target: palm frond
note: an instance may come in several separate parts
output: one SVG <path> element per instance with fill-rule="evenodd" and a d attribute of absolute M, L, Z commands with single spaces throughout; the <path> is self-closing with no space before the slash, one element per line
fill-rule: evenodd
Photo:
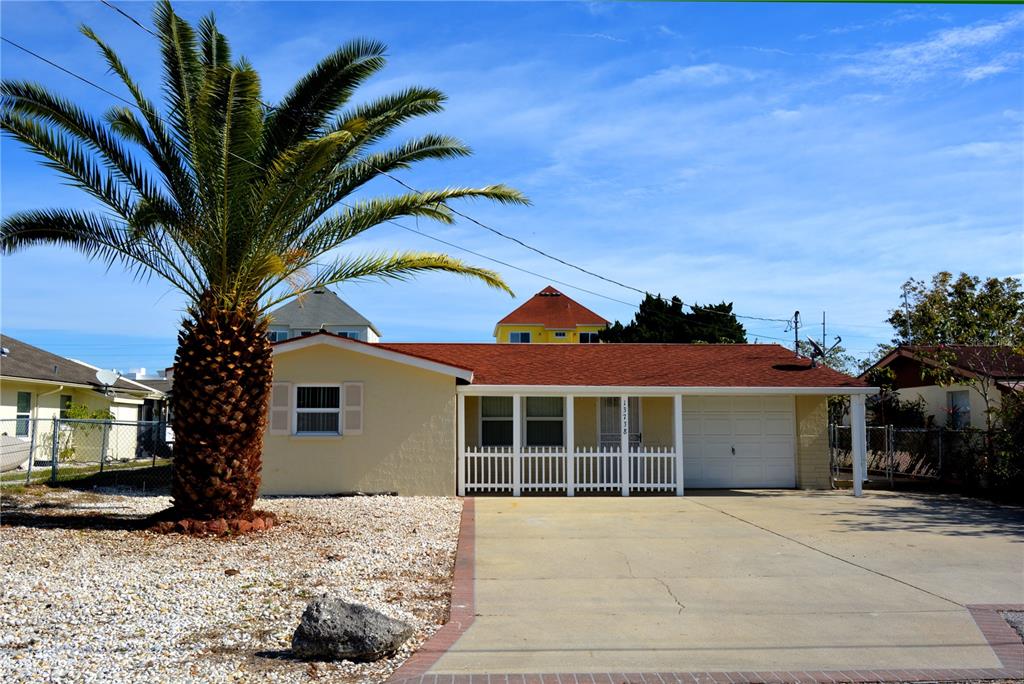
<path fill-rule="evenodd" d="M 342 46 L 320 61 L 311 71 L 301 78 L 275 109 L 268 116 L 268 133 L 264 161 L 269 161 L 275 158 L 284 150 L 298 142 L 323 132 L 330 117 L 347 102 L 358 86 L 384 66 L 385 45 L 371 40 L 354 40 Z"/>
<path fill-rule="evenodd" d="M 101 201 L 125 220 L 130 220 L 133 213 L 134 198 L 130 189 L 126 190 L 118 175 L 97 163 L 81 143 L 63 133 L 51 130 L 32 118 L 5 109 L 0 114 L 0 128 L 13 136 L 42 158 L 44 164 L 57 171 L 75 185 Z"/>
<path fill-rule="evenodd" d="M 460 260 L 444 254 L 427 252 L 405 251 L 392 253 L 372 253 L 358 256 L 342 257 L 327 265 L 315 276 L 309 279 L 303 287 L 294 289 L 267 302 L 263 308 L 272 307 L 284 300 L 337 283 L 371 279 L 406 281 L 418 274 L 430 272 L 444 272 L 474 278 L 482 281 L 489 286 L 514 296 L 513 291 L 496 272 L 467 264 Z"/>
<path fill-rule="evenodd" d="M 153 273 L 167 280 L 184 292 L 198 295 L 196 285 L 161 251 L 126 225 L 92 213 L 69 209 L 49 209 L 14 213 L 0 221 L 0 254 L 10 254 L 30 246 L 53 245 L 74 249 L 90 259 L 100 260 L 110 265 L 120 263 L 140 277 Z"/>
<path fill-rule="evenodd" d="M 128 120 L 135 116 L 122 114 L 116 117 L 126 123 L 124 129 L 119 131 L 123 135 L 133 134 L 132 140 L 146 150 L 155 165 L 163 175 L 168 188 L 182 213 L 191 219 L 197 210 L 193 178 L 183 156 L 153 102 L 145 97 L 139 85 L 135 82 L 117 53 L 87 26 L 82 26 L 80 31 L 97 45 L 109 68 L 119 77 L 130 93 L 145 121 L 148 132 L 136 121 L 134 125 Z M 117 128 L 108 112 L 107 122 Z"/>
<path fill-rule="evenodd" d="M 229 45 L 225 36 L 218 31 L 214 15 L 210 13 L 199 20 L 198 29 L 203 66 L 208 70 L 227 65 L 231 63 L 231 55 Z"/>
<path fill-rule="evenodd" d="M 142 167 L 130 155 L 118 139 L 109 132 L 105 126 L 68 100 L 53 95 L 39 85 L 20 81 L 4 81 L 0 86 L 0 92 L 3 96 L 3 108 L 30 118 L 47 121 L 78 140 L 98 155 L 104 166 L 118 175 L 121 180 L 128 184 L 143 198 L 154 203 L 170 204 L 169 200 L 163 196 L 158 187 Z"/>
<path fill-rule="evenodd" d="M 203 81 L 203 68 L 199 59 L 195 32 L 190 25 L 176 14 L 168 0 L 160 0 L 155 7 L 155 21 L 163 58 L 165 92 L 173 133 L 178 140 L 178 145 L 183 156 L 187 156 L 192 149 L 192 135 L 195 130 L 194 109 Z"/>

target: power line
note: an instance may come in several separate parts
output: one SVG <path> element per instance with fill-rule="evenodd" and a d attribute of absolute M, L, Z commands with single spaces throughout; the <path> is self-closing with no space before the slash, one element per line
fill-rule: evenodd
<path fill-rule="evenodd" d="M 633 307 L 633 304 L 575 285 L 570 284 L 483 254 L 450 242 L 440 239 L 421 231 L 407 227 L 393 220 L 386 220 L 385 222 L 452 247 L 533 276 L 615 302 Z M 0 36 L 3 41 L 53 67 L 142 112 L 138 104 L 129 100 L 41 55 L 6 37 Z M 229 150 L 226 153 L 265 172 L 270 172 L 264 167 Z M 757 320 L 777 322 L 789 322 L 785 319 L 778 319 L 744 316 L 732 314 L 738 318 L 747 318 Z M 727 313 L 686 304 L 691 310 L 728 315 Z M 786 342 L 782 338 L 756 334 L 758 338 L 771 339 Z M 609 280 L 611 282 L 646 295 L 645 291 L 634 288 Z M 352 210 L 356 207 L 343 201 L 338 202 L 342 205 Z M 556 260 L 560 260 L 534 248 L 529 248 Z M 168 123 L 164 118 L 157 116 L 163 123 Z M 709 323 L 699 324 L 710 328 Z M 461 216 L 465 216 L 453 209 L 451 210 Z M 468 218 L 475 223 L 482 225 L 474 219 Z"/>
<path fill-rule="evenodd" d="M 648 290 L 638 288 L 571 262 L 532 245 L 516 237 L 491 226 L 453 207 L 446 205 L 450 212 L 502 238 L 515 243 L 548 259 L 624 289 L 644 295 L 651 294 Z M 769 322 L 790 323 L 790 319 L 775 318 L 727 313 L 682 302 L 682 304 L 695 312 L 699 309 L 704 312 L 745 319 Z M 103 4 L 125 17 L 134 24 L 155 37 L 155 33 L 135 18 L 106 0 L 100 0 Z M 419 194 L 423 192 L 394 175 L 377 167 L 373 167 L 376 172 L 390 179 L 410 191 Z M 262 102 L 267 109 L 277 111 L 278 107 L 266 102 Z M 577 287 L 578 290 L 595 294 L 586 289 Z M 620 301 L 601 295 L 597 295 L 613 301 Z M 669 300 L 658 295 L 659 299 L 668 302 Z"/>

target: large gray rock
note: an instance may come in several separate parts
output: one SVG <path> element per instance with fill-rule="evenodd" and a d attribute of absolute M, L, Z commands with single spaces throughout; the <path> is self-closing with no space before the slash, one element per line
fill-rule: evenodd
<path fill-rule="evenodd" d="M 335 660 L 372 661 L 394 654 L 413 633 L 413 628 L 406 623 L 389 617 L 367 606 L 327 596 L 323 596 L 310 602 L 303 613 L 301 621 L 292 638 L 292 652 L 295 657 L 310 660 Z"/>

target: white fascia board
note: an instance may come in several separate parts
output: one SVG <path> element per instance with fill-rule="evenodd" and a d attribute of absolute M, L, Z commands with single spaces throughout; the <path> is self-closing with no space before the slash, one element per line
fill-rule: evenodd
<path fill-rule="evenodd" d="M 277 344 L 273 348 L 273 356 L 319 345 L 326 345 L 434 372 L 471 382 L 473 377 L 471 370 L 461 368 L 383 348 L 374 343 L 369 343 L 320 334 L 288 340 Z"/>
<path fill-rule="evenodd" d="M 0 379 L 9 382 L 17 382 L 29 384 L 38 384 L 52 386 L 56 387 L 61 386 L 70 388 L 93 389 L 98 389 L 91 385 L 63 381 L 55 380 L 49 380 L 33 378 L 25 378 L 13 376 L 0 375 Z"/>
<path fill-rule="evenodd" d="M 487 396 L 504 396 L 512 394 L 523 394 L 531 396 L 619 396 L 623 395 L 640 396 L 671 396 L 675 395 L 696 396 L 718 395 L 729 396 L 772 395 L 872 395 L 878 393 L 879 388 L 875 387 L 686 387 L 610 386 L 496 385 L 464 385 L 457 388 L 459 394 Z"/>

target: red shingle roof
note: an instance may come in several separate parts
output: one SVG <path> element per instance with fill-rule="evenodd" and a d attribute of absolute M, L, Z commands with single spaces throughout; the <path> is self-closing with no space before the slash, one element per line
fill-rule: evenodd
<path fill-rule="evenodd" d="M 571 329 L 579 325 L 608 325 L 608 321 L 552 287 L 549 285 L 499 321 L 497 325 L 512 324 L 536 324 L 551 328 Z"/>
<path fill-rule="evenodd" d="M 534 344 L 449 343 L 379 343 L 379 347 L 473 370 L 473 384 L 500 385 L 628 386 L 670 387 L 865 387 L 867 383 L 825 367 L 810 368 L 809 360 L 795 357 L 789 349 L 773 344 Z"/>

